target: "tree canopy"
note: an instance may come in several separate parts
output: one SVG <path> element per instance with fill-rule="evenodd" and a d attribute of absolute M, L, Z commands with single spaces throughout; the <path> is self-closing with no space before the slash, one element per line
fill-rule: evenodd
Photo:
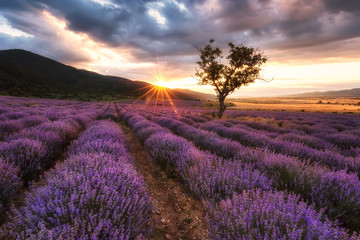
<path fill-rule="evenodd" d="M 195 76 L 198 77 L 199 84 L 204 85 L 209 85 L 214 86 L 215 91 L 220 104 L 220 108 L 218 113 L 218 117 L 221 118 L 226 107 L 224 102 L 226 97 L 240 87 L 253 83 L 256 79 L 260 79 L 261 65 L 265 63 L 268 59 L 257 49 L 256 49 L 242 45 L 237 46 L 230 42 L 228 45 L 230 47 L 228 56 L 226 58 L 228 63 L 224 64 L 220 61 L 223 59 L 222 50 L 217 47 L 213 47 L 214 40 L 212 38 L 204 48 L 199 47 L 197 48 L 200 57 L 200 61 L 196 62 L 198 66 L 196 70 Z"/>

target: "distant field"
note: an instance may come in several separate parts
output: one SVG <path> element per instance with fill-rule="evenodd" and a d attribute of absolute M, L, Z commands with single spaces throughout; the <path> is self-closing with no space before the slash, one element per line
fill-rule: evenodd
<path fill-rule="evenodd" d="M 231 99 L 229 100 L 236 105 L 228 108 L 231 109 L 256 110 L 288 111 L 303 112 L 314 112 L 337 113 L 351 113 L 360 114 L 360 98 L 307 98 L 309 99 L 301 98 L 246 98 L 242 99 Z"/>

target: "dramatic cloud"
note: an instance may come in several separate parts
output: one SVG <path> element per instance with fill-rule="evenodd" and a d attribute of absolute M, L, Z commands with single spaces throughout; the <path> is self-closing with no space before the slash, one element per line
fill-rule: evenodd
<path fill-rule="evenodd" d="M 111 74 L 125 74 L 125 77 L 135 77 L 144 81 L 147 74 L 140 74 L 138 67 L 145 67 L 145 72 L 157 65 L 166 63 L 172 65 L 180 73 L 179 77 L 186 77 L 193 71 L 197 53 L 194 47 L 206 43 L 212 38 L 216 39 L 216 44 L 224 48 L 228 42 L 242 43 L 263 49 L 273 64 L 284 64 L 359 61 L 360 51 L 358 47 L 360 42 L 360 0 L 336 0 L 188 0 L 184 1 L 170 0 L 61 0 L 12 0 L 0 2 L 0 48 L 24 48 L 64 62 Z M 116 60 L 121 59 L 120 63 L 129 69 L 104 64 Z M 104 56 L 100 55 L 108 51 Z"/>

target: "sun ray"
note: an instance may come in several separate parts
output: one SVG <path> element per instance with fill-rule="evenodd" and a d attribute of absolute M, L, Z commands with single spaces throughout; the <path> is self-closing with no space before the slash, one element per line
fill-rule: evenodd
<path fill-rule="evenodd" d="M 155 90 L 156 86 L 153 86 L 153 87 L 141 96 L 134 101 L 133 103 L 135 103 L 141 99 L 141 98 L 146 96 L 148 94 L 153 90 Z M 143 89 L 142 87 L 141 89 Z"/>
<path fill-rule="evenodd" d="M 154 115 L 156 111 L 157 106 L 158 102 L 157 104 L 160 92 L 160 88 L 157 88 L 156 93 L 156 97 L 153 110 L 151 118 L 153 118 Z"/>
<path fill-rule="evenodd" d="M 161 90 L 160 88 L 161 92 L 162 106 L 166 106 L 165 105 L 164 93 L 165 89 L 162 88 Z"/>
<path fill-rule="evenodd" d="M 173 108 L 174 112 L 177 116 L 178 117 L 179 117 L 178 112 L 176 108 L 176 105 L 173 103 L 172 98 L 171 98 L 165 88 L 165 91 L 164 91 L 168 98 L 170 103 L 171 108 Z M 172 93 L 171 89 L 169 92 Z"/>
<path fill-rule="evenodd" d="M 167 80 L 170 78 L 171 74 L 170 70 L 170 66 L 166 67 L 160 67 L 154 70 L 150 73 L 152 77 L 154 84 L 152 85 L 139 88 L 139 90 L 146 89 L 147 91 L 135 100 L 132 104 L 136 104 L 138 101 L 143 100 L 145 105 L 149 105 L 153 104 L 152 111 L 152 118 L 159 109 L 163 109 L 167 106 L 170 106 L 170 108 L 178 117 L 178 112 L 174 103 L 173 99 L 178 99 L 175 93 L 170 88 Z M 147 88 L 151 88 L 148 91 Z"/>
<path fill-rule="evenodd" d="M 148 104 L 151 100 L 152 98 L 153 100 L 153 96 L 156 94 L 157 90 L 156 86 L 155 85 L 154 90 L 150 97 L 149 97 L 145 100 L 145 104 Z"/>

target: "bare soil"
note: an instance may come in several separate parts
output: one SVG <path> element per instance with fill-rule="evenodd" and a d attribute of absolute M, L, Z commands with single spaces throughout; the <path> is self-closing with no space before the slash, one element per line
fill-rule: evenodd
<path fill-rule="evenodd" d="M 204 210 L 201 201 L 193 197 L 177 179 L 169 176 L 161 167 L 149 154 L 144 148 L 142 144 L 136 137 L 131 130 L 124 122 L 119 123 L 123 130 L 125 136 L 128 149 L 134 158 L 137 170 L 143 177 L 147 185 L 151 197 L 156 209 L 154 213 L 154 218 L 155 228 L 152 233 L 151 239 L 166 239 L 170 240 L 191 239 L 196 240 L 205 239 L 209 239 L 207 231 L 208 228 L 205 219 Z"/>

